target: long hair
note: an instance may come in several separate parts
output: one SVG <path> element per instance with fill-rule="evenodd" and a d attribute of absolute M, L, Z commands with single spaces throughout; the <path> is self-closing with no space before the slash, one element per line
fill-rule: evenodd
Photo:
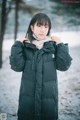
<path fill-rule="evenodd" d="M 34 15 L 30 22 L 27 32 L 25 37 L 29 37 L 28 38 L 30 41 L 31 43 L 33 39 L 34 39 L 32 30 L 31 29 L 31 24 L 33 27 L 36 22 L 38 26 L 38 24 L 46 26 L 47 24 L 49 27 L 49 29 L 47 35 L 49 35 L 51 27 L 51 23 L 50 19 L 46 14 L 42 13 L 36 13 L 38 14 Z"/>

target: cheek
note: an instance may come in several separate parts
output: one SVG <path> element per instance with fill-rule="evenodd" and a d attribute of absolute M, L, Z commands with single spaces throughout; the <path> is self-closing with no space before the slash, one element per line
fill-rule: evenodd
<path fill-rule="evenodd" d="M 33 32 L 34 33 L 38 33 L 39 29 L 36 27 Z"/>
<path fill-rule="evenodd" d="M 36 26 L 34 25 L 35 26 L 31 28 L 33 29 L 31 29 L 33 33 L 36 33 L 38 31 Z"/>
<path fill-rule="evenodd" d="M 49 29 L 44 30 L 46 31 L 46 34 L 48 34 Z"/>

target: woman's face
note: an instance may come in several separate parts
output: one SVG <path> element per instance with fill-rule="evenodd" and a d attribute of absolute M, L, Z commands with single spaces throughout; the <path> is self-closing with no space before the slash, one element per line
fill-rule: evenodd
<path fill-rule="evenodd" d="M 37 38 L 42 40 L 43 38 L 44 40 L 49 30 L 49 25 L 48 24 L 46 25 L 42 25 L 38 23 L 39 24 L 35 23 L 33 27 L 32 25 L 31 28 L 32 32 L 36 35 Z"/>

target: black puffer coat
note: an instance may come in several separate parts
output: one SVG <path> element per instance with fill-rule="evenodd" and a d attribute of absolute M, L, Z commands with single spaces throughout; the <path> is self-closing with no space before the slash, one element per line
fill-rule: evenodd
<path fill-rule="evenodd" d="M 16 41 L 12 47 L 11 50 L 10 60 L 11 68 L 12 69 L 15 71 L 20 72 L 22 71 L 22 77 L 20 90 L 19 101 L 18 116 L 18 120 L 57 120 L 58 118 L 58 96 L 57 79 L 57 75 L 56 70 L 64 71 L 68 69 L 70 67 L 72 58 L 70 57 L 68 49 L 68 45 L 66 44 L 61 43 L 57 45 L 53 41 L 45 42 L 43 48 L 39 50 L 40 49 L 37 49 L 35 45 L 30 43 L 26 43 L 22 44 L 20 41 Z"/>

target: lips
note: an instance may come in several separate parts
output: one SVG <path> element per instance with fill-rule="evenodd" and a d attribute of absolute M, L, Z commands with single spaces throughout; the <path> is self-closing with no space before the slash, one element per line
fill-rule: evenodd
<path fill-rule="evenodd" d="M 45 38 L 45 35 L 43 34 L 38 34 L 38 38 L 43 39 Z"/>
<path fill-rule="evenodd" d="M 44 34 L 39 34 L 39 36 L 44 36 Z"/>

